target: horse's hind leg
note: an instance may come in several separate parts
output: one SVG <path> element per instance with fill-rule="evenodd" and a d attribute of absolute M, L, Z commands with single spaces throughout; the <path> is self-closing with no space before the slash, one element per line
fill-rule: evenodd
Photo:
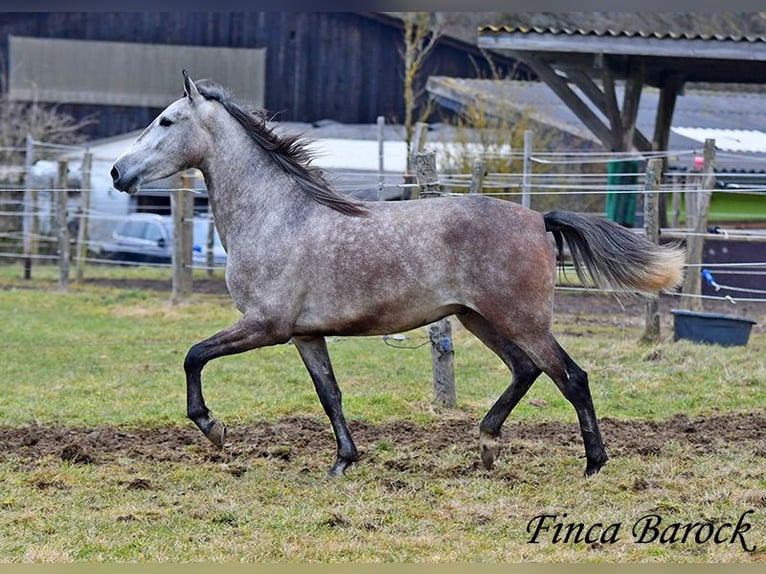
<path fill-rule="evenodd" d="M 240 353 L 259 347 L 278 343 L 287 340 L 277 340 L 272 329 L 263 328 L 259 321 L 244 316 L 238 323 L 191 347 L 187 354 L 184 362 L 187 384 L 187 415 L 211 442 L 220 447 L 224 446 L 226 431 L 225 423 L 211 417 L 203 397 L 201 385 L 201 373 L 204 366 L 211 360 L 222 356 Z"/>
<path fill-rule="evenodd" d="M 558 343 L 552 334 L 548 334 L 530 345 L 527 341 L 524 345 L 530 356 L 541 369 L 552 379 L 564 396 L 574 407 L 577 414 L 585 449 L 587 462 L 585 475 L 589 476 L 596 473 L 606 462 L 608 458 L 601 436 L 590 392 L 587 373 L 579 367 Z"/>
<path fill-rule="evenodd" d="M 324 337 L 295 337 L 293 341 L 311 377 L 321 403 L 332 425 L 337 444 L 337 455 L 336 460 L 329 472 L 329 476 L 340 476 L 345 472 L 346 468 L 358 459 L 358 454 L 342 411 L 342 395 L 335 378 Z"/>
<path fill-rule="evenodd" d="M 492 469 L 500 451 L 499 439 L 502 426 L 510 413 L 523 397 L 540 374 L 540 370 L 523 350 L 503 336 L 481 315 L 472 311 L 458 316 L 464 326 L 500 357 L 513 373 L 512 382 L 493 405 L 480 423 L 480 446 L 482 461 L 486 469 Z"/>

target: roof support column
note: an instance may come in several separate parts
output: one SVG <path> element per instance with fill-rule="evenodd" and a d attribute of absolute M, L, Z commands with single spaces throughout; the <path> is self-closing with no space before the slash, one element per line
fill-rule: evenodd
<path fill-rule="evenodd" d="M 683 87 L 683 80 L 679 74 L 672 74 L 666 78 L 661 86 L 652 144 L 652 151 L 666 151 L 668 147 L 671 123 L 677 98 Z M 659 203 L 659 226 L 668 227 L 667 206 L 667 199 L 665 194 L 660 194 Z M 666 172 L 668 161 L 666 155 L 662 160 L 662 173 Z"/>
<path fill-rule="evenodd" d="M 623 151 L 630 151 L 634 140 L 634 135 L 636 131 L 636 123 L 641 94 L 642 93 L 644 77 L 644 68 L 643 64 L 639 64 L 636 69 L 632 70 L 626 81 L 621 118 L 623 132 L 621 146 Z"/>

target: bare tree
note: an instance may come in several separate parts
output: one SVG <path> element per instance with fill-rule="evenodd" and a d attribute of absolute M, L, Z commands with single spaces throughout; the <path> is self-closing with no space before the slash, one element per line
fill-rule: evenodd
<path fill-rule="evenodd" d="M 425 82 L 421 75 L 422 69 L 425 61 L 435 46 L 442 32 L 436 13 L 422 12 L 408 12 L 403 14 L 404 32 L 404 48 L 401 53 L 404 64 L 403 91 L 405 114 L 404 120 L 405 138 L 409 155 L 415 124 L 427 117 L 430 109 L 427 105 L 422 107 L 416 119 L 416 112 L 425 91 L 424 86 Z"/>
<path fill-rule="evenodd" d="M 5 93 L 0 98 L 0 145 L 2 161 L 6 164 L 23 164 L 23 158 L 27 134 L 31 135 L 35 140 L 64 145 L 78 145 L 87 139 L 80 131 L 83 127 L 96 122 L 94 117 L 90 116 L 77 120 L 70 115 L 60 112 L 57 106 L 46 106 L 36 102 L 22 102 L 10 100 Z"/>

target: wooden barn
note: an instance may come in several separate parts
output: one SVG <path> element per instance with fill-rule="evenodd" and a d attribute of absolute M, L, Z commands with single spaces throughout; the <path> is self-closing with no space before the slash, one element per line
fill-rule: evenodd
<path fill-rule="evenodd" d="M 322 13 L 282 12 L 88 12 L 31 12 L 27 13 L 0 13 L 0 62 L 4 92 L 13 100 L 57 103 L 60 110 L 79 119 L 92 114 L 98 122 L 84 130 L 90 138 L 101 138 L 143 128 L 167 103 L 179 94 L 181 67 L 187 67 L 194 78 L 209 77 L 233 88 L 236 96 L 275 113 L 280 121 L 370 123 L 382 114 L 389 123 L 403 121 L 403 21 L 381 13 L 331 12 Z M 484 53 L 474 45 L 443 35 L 426 63 L 422 76 L 491 77 L 493 72 L 508 75 L 518 67 L 510 57 L 496 56 L 491 67 Z"/>

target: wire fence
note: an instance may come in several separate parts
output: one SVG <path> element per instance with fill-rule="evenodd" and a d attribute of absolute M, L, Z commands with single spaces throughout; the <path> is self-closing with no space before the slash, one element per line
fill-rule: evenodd
<path fill-rule="evenodd" d="M 29 141 L 26 149 L 0 149 L 0 154 L 26 153 L 25 166 L 0 164 L 0 265 L 22 264 L 27 278 L 36 264 L 50 264 L 75 266 L 78 279 L 97 266 L 150 266 L 168 269 L 169 276 L 179 264 L 184 272 L 203 270 L 212 276 L 225 265 L 225 254 L 215 254 L 216 239 L 211 215 L 202 211 L 206 205 L 205 189 L 191 184 L 151 189 L 155 202 L 144 205 L 112 189 L 105 161 L 96 161 L 87 149 Z M 701 292 L 675 295 L 706 300 L 766 302 L 766 171 L 733 171 L 715 174 L 715 185 L 706 187 L 702 172 L 667 166 L 655 191 L 660 197 L 668 221 L 660 230 L 661 239 L 688 242 L 700 237 L 706 243 L 702 262 L 687 264 L 687 273 L 699 274 L 705 286 Z M 565 208 L 604 216 L 607 198 L 644 196 L 646 171 L 642 166 L 650 159 L 660 159 L 667 165 L 691 164 L 703 151 L 690 149 L 647 154 L 568 151 L 515 151 L 475 156 L 475 162 L 487 161 L 488 156 L 505 158 L 507 165 L 528 166 L 524 172 L 438 173 L 438 185 L 443 195 L 479 193 L 526 204 L 538 210 Z M 373 189 L 381 196 L 400 198 L 421 187 L 411 174 L 336 171 L 329 174 L 338 191 L 353 195 L 358 188 Z M 191 240 L 174 252 L 171 197 L 192 197 L 177 221 L 194 229 Z M 693 209 L 698 198 L 715 196 L 707 216 L 715 225 L 695 230 Z M 766 159 L 748 155 L 717 152 L 730 164 L 761 162 L 766 169 Z M 635 168 L 612 178 L 607 167 L 621 161 L 636 161 Z M 643 233 L 641 201 L 637 201 L 635 233 Z M 196 224 L 202 218 L 210 223 L 206 233 L 197 238 Z M 143 209 L 165 213 L 155 219 L 136 216 Z M 562 284 L 558 288 L 574 292 L 583 288 Z M 142 236 L 137 225 L 131 226 L 137 219 L 144 223 Z"/>

